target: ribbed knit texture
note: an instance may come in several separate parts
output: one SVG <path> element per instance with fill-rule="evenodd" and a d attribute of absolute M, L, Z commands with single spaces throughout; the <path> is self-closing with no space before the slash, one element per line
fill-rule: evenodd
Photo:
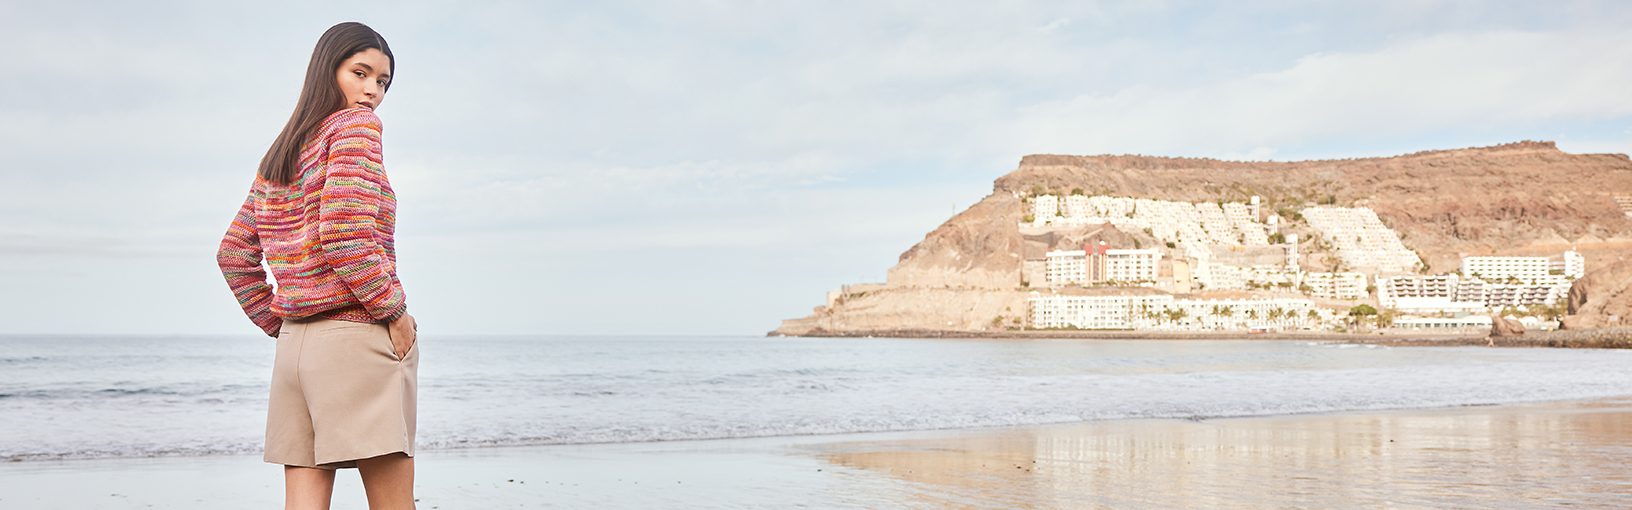
<path fill-rule="evenodd" d="M 406 312 L 405 294 L 395 273 L 394 229 L 396 201 L 384 171 L 381 139 L 382 123 L 368 108 L 352 108 L 331 114 L 300 147 L 300 177 L 287 187 L 257 179 L 218 249 L 218 263 L 232 291 L 251 321 L 275 338 L 283 320 L 315 316 L 353 322 L 372 323 L 397 319 Z M 262 264 L 263 255 L 278 285 L 275 290 L 269 285 Z"/>

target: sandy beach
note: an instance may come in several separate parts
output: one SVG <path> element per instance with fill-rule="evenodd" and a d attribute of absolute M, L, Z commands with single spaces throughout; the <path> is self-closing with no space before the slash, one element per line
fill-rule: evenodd
<path fill-rule="evenodd" d="M 1521 405 L 1203 420 L 1124 420 L 1011 428 L 618 444 L 465 449 L 421 452 L 418 490 L 421 509 L 508 508 L 1086 508 L 1622 508 L 1632 505 L 1632 477 L 1622 468 L 1632 462 L 1632 398 Z M 0 507 L 52 509 L 129 508 L 276 508 L 282 495 L 279 469 L 251 456 L 14 462 L 0 466 Z M 366 509 L 355 471 L 344 471 L 337 486 L 335 509 Z"/>

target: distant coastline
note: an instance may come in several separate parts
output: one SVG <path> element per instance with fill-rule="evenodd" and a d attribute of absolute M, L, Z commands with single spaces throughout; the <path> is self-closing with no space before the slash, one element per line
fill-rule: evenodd
<path fill-rule="evenodd" d="M 1373 335 L 1348 336 L 1375 326 L 1392 343 L 1403 341 L 1490 345 L 1485 335 L 1554 329 L 1582 330 L 1621 326 L 1632 310 L 1632 160 L 1622 154 L 1567 154 L 1550 142 L 1527 142 L 1376 158 L 1291 162 L 1246 162 L 1143 156 L 1026 155 L 1015 170 L 995 180 L 992 194 L 941 224 L 900 256 L 883 281 L 839 286 L 806 316 L 783 320 L 773 335 L 808 336 L 962 338 L 1148 338 L 1283 339 L 1374 342 Z M 1599 346 L 1619 344 L 1593 337 L 1553 335 L 1503 343 Z"/>
<path fill-rule="evenodd" d="M 1489 337 L 1486 332 L 1425 332 L 1339 333 L 1319 331 L 1299 331 L 1260 333 L 1237 331 L 1155 331 L 1143 330 L 1109 331 L 1016 330 L 994 331 L 910 329 L 830 331 L 816 330 L 797 336 L 837 338 L 895 338 L 1029 340 L 1074 339 L 1101 340 L 1243 340 L 1266 341 L 1303 341 L 1392 346 L 1467 346 L 1632 349 L 1632 328 L 1620 327 L 1589 330 L 1532 331 L 1520 336 Z M 767 336 L 778 336 L 774 331 Z"/>

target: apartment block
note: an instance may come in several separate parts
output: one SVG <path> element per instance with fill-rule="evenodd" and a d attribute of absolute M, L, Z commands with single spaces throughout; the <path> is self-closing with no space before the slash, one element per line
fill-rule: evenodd
<path fill-rule="evenodd" d="M 1356 272 L 1311 272 L 1304 274 L 1303 283 L 1311 288 L 1310 295 L 1316 297 L 1328 299 L 1359 299 L 1367 296 L 1367 279 L 1364 274 Z"/>
<path fill-rule="evenodd" d="M 1171 295 L 1129 296 L 1075 296 L 1053 295 L 1045 296 L 1038 292 L 1032 292 L 1028 300 L 1030 306 L 1031 326 L 1035 328 L 1055 328 L 1074 327 L 1082 329 L 1131 329 L 1135 327 L 1136 315 L 1148 311 L 1159 310 L 1174 301 Z"/>
<path fill-rule="evenodd" d="M 1100 258 L 1102 265 L 1099 273 L 1103 277 L 1092 281 L 1145 282 L 1154 282 L 1158 273 L 1158 265 L 1161 258 L 1161 252 L 1156 249 L 1109 249 L 1102 251 Z"/>
<path fill-rule="evenodd" d="M 1087 252 L 1083 250 L 1058 250 L 1045 253 L 1047 282 L 1051 284 L 1082 284 L 1087 278 L 1085 262 L 1087 257 Z"/>
<path fill-rule="evenodd" d="M 1544 280 L 1549 274 L 1550 265 L 1547 257 L 1515 257 L 1477 256 L 1463 258 L 1461 271 L 1463 275 L 1477 278 L 1488 281 L 1499 281 L 1514 278 L 1527 283 Z"/>
<path fill-rule="evenodd" d="M 1379 304 L 1387 308 L 1395 308 L 1400 298 L 1442 298 L 1453 299 L 1457 297 L 1460 277 L 1453 273 L 1437 275 L 1410 275 L 1390 277 L 1378 277 L 1377 282 Z"/>
<path fill-rule="evenodd" d="M 1032 212 L 1035 224 L 1039 225 L 1050 224 L 1059 215 L 1060 209 L 1060 202 L 1057 196 L 1051 195 L 1043 195 L 1041 196 L 1033 197 L 1031 201 L 1032 207 Z"/>
<path fill-rule="evenodd" d="M 1052 285 L 1061 285 L 1108 282 L 1155 282 L 1162 253 L 1156 249 L 1109 249 L 1104 243 L 1096 246 L 1088 246 L 1083 250 L 1059 250 L 1046 252 L 1045 271 L 1047 282 Z"/>
<path fill-rule="evenodd" d="M 1455 300 L 1479 302 L 1492 309 L 1507 307 L 1522 307 L 1534 304 L 1554 304 L 1567 297 L 1572 280 L 1583 275 L 1586 271 L 1584 257 L 1577 252 L 1570 250 L 1563 253 L 1560 261 L 1554 262 L 1545 257 L 1464 257 L 1462 263 L 1462 275 L 1456 285 Z"/>
<path fill-rule="evenodd" d="M 1331 319 L 1334 314 L 1306 299 L 1176 299 L 1170 295 L 1126 296 L 1082 296 L 1046 295 L 1033 291 L 1028 299 L 1032 327 L 1041 328 L 1120 329 L 1199 329 L 1311 325 Z"/>
<path fill-rule="evenodd" d="M 1309 224 L 1321 232 L 1321 236 L 1329 241 L 1345 264 L 1353 268 L 1374 268 L 1383 272 L 1413 272 L 1420 264 L 1420 257 L 1404 246 L 1396 233 L 1385 225 L 1373 211 L 1364 207 L 1313 206 L 1303 209 L 1302 214 Z"/>
<path fill-rule="evenodd" d="M 1563 276 L 1572 279 L 1577 279 L 1583 277 L 1585 272 L 1585 261 L 1584 256 L 1573 250 L 1569 250 L 1564 252 L 1560 261 L 1550 263 L 1550 267 L 1561 272 Z"/>

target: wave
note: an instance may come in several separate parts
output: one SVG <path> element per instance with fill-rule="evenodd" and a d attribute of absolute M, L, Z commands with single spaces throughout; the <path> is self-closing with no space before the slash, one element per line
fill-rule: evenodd
<path fill-rule="evenodd" d="M 1284 342 L 1216 343 L 1001 342 L 952 344 L 893 340 L 754 340 L 659 344 L 539 343 L 536 352 L 514 351 L 533 344 L 468 342 L 445 345 L 441 360 L 421 366 L 418 445 L 425 450 L 465 448 L 701 440 L 1006 427 L 1130 419 L 1206 419 L 1494 405 L 1632 396 L 1631 352 L 1452 348 L 1393 349 Z M 265 369 L 244 361 L 253 353 L 224 361 L 181 360 L 156 368 L 146 361 L 84 371 L 86 377 L 38 368 L 33 383 L 9 371 L 0 383 L 0 430 L 28 432 L 0 435 L 0 461 L 256 454 L 260 451 L 266 410 Z"/>

